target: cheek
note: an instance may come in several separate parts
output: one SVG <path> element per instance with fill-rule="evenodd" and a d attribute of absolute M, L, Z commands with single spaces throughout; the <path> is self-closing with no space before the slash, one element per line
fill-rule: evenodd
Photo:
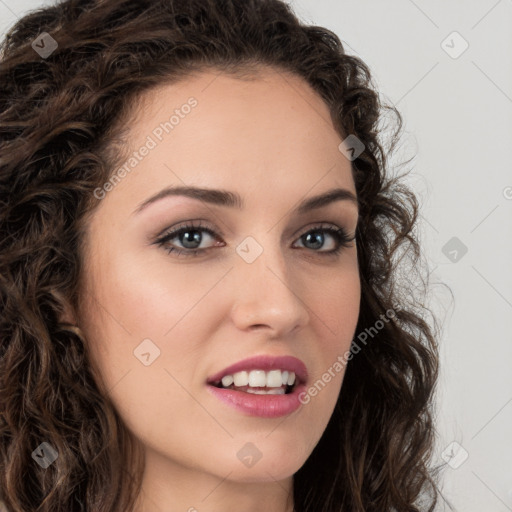
<path fill-rule="evenodd" d="M 335 353 L 347 350 L 354 336 L 360 312 L 361 288 L 357 265 L 350 265 L 342 271 L 332 272 L 329 277 L 323 280 L 323 288 L 310 284 L 310 289 L 317 292 L 307 294 L 307 300 L 314 312 L 310 318 L 324 334 L 321 336 L 323 348 L 322 352 L 331 356 Z"/>
<path fill-rule="evenodd" d="M 199 266 L 188 266 L 186 271 L 175 264 L 171 265 L 162 255 L 150 261 L 133 251 L 124 256 L 106 257 L 95 267 L 96 273 L 89 281 L 90 307 L 83 321 L 84 331 L 89 342 L 94 360 L 109 389 L 114 386 L 125 390 L 124 397 L 120 395 L 129 410 L 137 410 L 145 392 L 144 404 L 163 414 L 157 401 L 162 399 L 170 404 L 183 398 L 183 390 L 178 383 L 189 388 L 198 382 L 197 363 L 204 356 L 205 346 L 211 338 L 216 319 L 224 317 L 216 295 L 213 290 L 225 273 L 224 269 L 198 270 Z M 134 388 L 127 389 L 128 381 L 134 383 Z M 127 383 L 122 386 L 116 384 L 122 380 Z"/>
<path fill-rule="evenodd" d="M 90 283 L 91 301 L 84 323 L 84 331 L 90 344 L 95 367 L 105 384 L 108 394 L 127 427 L 145 444 L 177 454 L 184 460 L 190 459 L 189 448 L 194 442 L 194 426 L 200 425 L 202 433 L 217 432 L 219 426 L 194 398 L 200 390 L 197 386 L 199 379 L 196 368 L 204 349 L 203 342 L 208 341 L 211 323 L 207 318 L 209 310 L 215 307 L 215 299 L 201 300 L 205 294 L 220 279 L 211 273 L 193 280 L 183 271 L 170 274 L 169 267 L 143 264 L 127 258 L 109 261 Z"/>
<path fill-rule="evenodd" d="M 109 324 L 116 322 L 123 326 L 125 335 L 129 332 L 132 340 L 155 337 L 161 339 L 166 337 L 181 324 L 184 319 L 202 307 L 201 303 L 208 291 L 216 285 L 222 277 L 223 272 L 185 264 L 181 267 L 175 263 L 171 263 L 163 256 L 150 249 L 153 254 L 145 255 L 132 250 L 132 254 L 121 257 L 111 258 L 105 262 L 94 283 L 95 293 L 102 304 L 106 306 L 103 316 Z"/>
<path fill-rule="evenodd" d="M 311 316 L 311 321 L 317 334 L 316 338 L 318 345 L 313 348 L 311 355 L 312 359 L 318 361 L 310 377 L 304 398 L 305 408 L 315 412 L 310 417 L 311 421 L 325 426 L 330 418 L 340 392 L 347 364 L 347 355 L 354 338 L 360 310 L 361 286 L 357 266 L 351 271 L 337 274 L 333 273 L 330 280 L 325 280 L 325 286 L 322 293 L 309 294 L 308 304 L 313 312 Z"/>
<path fill-rule="evenodd" d="M 308 412 L 310 421 L 318 426 L 318 440 L 329 420 L 336 404 L 341 389 L 346 368 L 346 359 L 344 355 L 350 348 L 359 319 L 361 295 L 361 287 L 356 249 L 354 248 L 344 253 L 337 264 L 313 277 L 309 280 L 305 289 L 312 290 L 306 295 L 307 303 L 311 310 L 310 318 L 316 343 L 309 356 L 318 363 L 314 365 L 314 373 L 310 375 L 306 392 L 303 398 L 304 408 Z"/>

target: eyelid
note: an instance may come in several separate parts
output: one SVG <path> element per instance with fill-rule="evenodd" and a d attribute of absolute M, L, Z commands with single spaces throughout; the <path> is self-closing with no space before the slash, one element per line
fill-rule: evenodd
<path fill-rule="evenodd" d="M 354 234 L 350 235 L 348 230 L 344 227 L 328 221 L 319 221 L 294 232 L 295 241 L 300 241 L 303 236 L 311 232 L 320 231 L 326 232 L 335 240 L 336 248 L 326 251 L 310 249 L 313 254 L 317 253 L 323 257 L 339 257 L 340 252 L 345 248 L 352 247 L 351 243 L 356 239 L 357 226 Z M 202 220 L 195 219 L 181 222 L 174 226 L 163 231 L 157 238 L 154 243 L 164 248 L 169 241 L 177 237 L 188 230 L 193 231 L 206 232 L 213 238 L 217 240 L 224 237 L 221 231 L 217 232 L 217 228 L 210 225 Z M 174 252 L 176 256 L 180 256 L 185 257 L 203 255 L 219 245 L 203 248 L 195 248 L 195 249 L 175 247 L 167 248 L 166 251 L 170 254 Z M 301 231 L 303 232 L 297 235 Z"/>
<path fill-rule="evenodd" d="M 202 219 L 191 219 L 179 222 L 171 227 L 167 227 L 151 238 L 157 240 L 162 238 L 183 228 L 188 227 L 200 228 L 206 231 L 211 231 L 212 236 L 215 235 L 219 237 L 225 238 L 224 232 L 216 226 Z M 334 221 L 329 221 L 320 221 L 312 222 L 310 226 L 303 227 L 294 231 L 291 236 L 299 237 L 311 230 L 318 227 L 326 228 L 326 224 L 337 229 L 344 229 L 348 237 L 351 230 L 338 224 L 344 224 L 345 222 Z M 354 237 L 359 223 L 357 223 L 356 228 L 352 237 Z M 284 233 L 289 232 L 292 230 L 286 230 Z"/>
<path fill-rule="evenodd" d="M 156 241 L 160 240 L 184 228 L 193 228 L 199 230 L 203 230 L 209 232 L 212 236 L 216 237 L 220 237 L 224 238 L 223 232 L 215 226 L 208 223 L 200 219 L 193 219 L 181 222 L 180 222 L 175 225 L 166 228 L 157 235 L 155 237 Z"/>

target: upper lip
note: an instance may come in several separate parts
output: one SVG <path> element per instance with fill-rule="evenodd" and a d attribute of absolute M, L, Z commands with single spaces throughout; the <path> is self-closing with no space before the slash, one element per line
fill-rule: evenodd
<path fill-rule="evenodd" d="M 278 369 L 288 371 L 293 371 L 300 382 L 305 384 L 308 374 L 306 366 L 299 358 L 291 356 L 280 356 L 258 355 L 237 362 L 227 367 L 208 378 L 206 383 L 213 384 L 220 382 L 223 377 L 227 375 L 232 375 L 237 372 L 245 370 L 261 370 L 268 371 Z"/>

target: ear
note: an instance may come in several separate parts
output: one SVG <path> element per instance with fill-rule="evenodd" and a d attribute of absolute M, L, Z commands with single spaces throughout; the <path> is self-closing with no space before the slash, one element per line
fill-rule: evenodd
<path fill-rule="evenodd" d="M 65 323 L 70 324 L 76 326 L 77 324 L 76 317 L 75 313 L 68 300 L 59 291 L 53 290 L 50 292 L 54 299 L 60 310 L 59 317 L 59 323 Z"/>
<path fill-rule="evenodd" d="M 64 323 L 70 324 L 76 326 L 77 324 L 76 317 L 73 310 L 67 301 L 65 301 L 63 311 L 59 317 L 59 322 Z"/>

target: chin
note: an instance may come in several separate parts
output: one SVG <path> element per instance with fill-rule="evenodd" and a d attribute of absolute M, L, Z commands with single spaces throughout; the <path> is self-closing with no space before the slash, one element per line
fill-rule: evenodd
<path fill-rule="evenodd" d="M 276 463 L 276 461 L 268 461 L 265 463 L 261 460 L 251 468 L 239 467 L 229 475 L 229 479 L 233 481 L 249 483 L 266 483 L 285 480 L 293 476 L 302 466 L 305 461 L 292 461 L 288 460 L 284 462 Z"/>
<path fill-rule="evenodd" d="M 303 466 L 313 449 L 312 440 L 293 435 L 294 429 L 285 429 L 284 424 L 273 431 L 269 430 L 257 435 L 241 437 L 237 436 L 235 453 L 237 458 L 235 465 L 229 460 L 231 468 L 226 468 L 226 473 L 233 470 L 229 479 L 244 482 L 267 482 L 283 480 L 292 476 Z"/>

